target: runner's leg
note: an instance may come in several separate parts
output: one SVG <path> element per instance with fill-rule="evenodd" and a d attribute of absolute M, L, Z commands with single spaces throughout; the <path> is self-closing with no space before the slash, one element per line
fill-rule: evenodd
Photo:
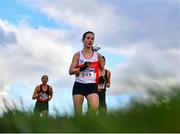
<path fill-rule="evenodd" d="M 73 101 L 75 113 L 76 118 L 77 117 L 81 117 L 82 115 L 82 107 L 84 99 L 84 96 L 82 95 L 73 95 Z"/>
<path fill-rule="evenodd" d="M 86 96 L 88 102 L 89 108 L 89 112 L 88 110 L 89 114 L 96 115 L 96 113 L 98 109 L 99 103 L 99 99 L 98 94 L 94 93 L 89 94 L 87 97 Z"/>

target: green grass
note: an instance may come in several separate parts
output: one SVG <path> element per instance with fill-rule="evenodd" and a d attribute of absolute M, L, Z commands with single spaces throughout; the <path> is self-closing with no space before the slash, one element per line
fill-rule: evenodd
<path fill-rule="evenodd" d="M 169 93 L 170 95 L 163 93 L 155 92 L 151 94 L 155 101 L 151 102 L 140 102 L 133 100 L 131 101 L 130 105 L 122 109 L 116 111 L 112 111 L 108 114 L 106 118 L 102 117 L 89 117 L 75 118 L 64 115 L 58 115 L 58 114 L 54 117 L 44 118 L 34 117 L 31 112 L 24 112 L 16 110 L 8 110 L 0 119 L 0 132 L 137 132 L 135 133 L 144 132 L 150 132 L 148 133 L 157 132 L 180 132 L 180 87 L 175 87 L 176 89 Z"/>

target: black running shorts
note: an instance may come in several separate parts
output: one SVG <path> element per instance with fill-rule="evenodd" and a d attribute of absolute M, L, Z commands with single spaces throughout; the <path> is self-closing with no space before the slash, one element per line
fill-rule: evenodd
<path fill-rule="evenodd" d="M 98 88 L 96 83 L 91 83 L 85 84 L 77 82 L 75 82 L 73 87 L 73 91 L 72 95 L 79 95 L 77 94 L 82 95 L 86 97 L 90 94 L 94 93 L 98 94 Z"/>
<path fill-rule="evenodd" d="M 35 107 L 34 108 L 34 112 L 43 112 L 41 111 L 47 110 L 48 112 L 48 102 L 42 102 L 36 101 Z"/>

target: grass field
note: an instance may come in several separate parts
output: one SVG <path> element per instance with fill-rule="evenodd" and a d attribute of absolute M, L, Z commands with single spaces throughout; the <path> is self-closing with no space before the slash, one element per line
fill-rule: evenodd
<path fill-rule="evenodd" d="M 3 115 L 0 119 L 0 132 L 137 132 L 135 133 L 144 132 L 180 132 L 180 87 L 176 87 L 170 94 L 169 97 L 163 93 L 151 93 L 153 98 L 155 98 L 155 101 L 147 104 L 146 102 L 131 101 L 131 102 L 126 108 L 120 109 L 116 111 L 112 111 L 108 114 L 106 118 L 97 116 L 98 117 L 89 117 L 75 118 L 64 115 L 58 115 L 58 114 L 54 117 L 44 118 L 34 117 L 31 112 L 24 112 L 16 110 L 10 110 Z"/>

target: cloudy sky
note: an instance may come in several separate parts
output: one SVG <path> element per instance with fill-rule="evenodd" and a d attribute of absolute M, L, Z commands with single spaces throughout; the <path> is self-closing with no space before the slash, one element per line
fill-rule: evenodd
<path fill-rule="evenodd" d="M 69 76 L 68 71 L 71 60 L 74 53 L 82 49 L 83 45 L 81 41 L 82 35 L 86 31 L 90 30 L 94 32 L 96 37 L 95 43 L 102 48 L 99 52 L 105 56 L 107 60 L 106 68 L 110 70 L 112 74 L 112 86 L 107 92 L 107 102 L 109 109 L 114 109 L 126 105 L 129 100 L 132 96 L 146 96 L 146 92 L 150 90 L 169 90 L 171 86 L 180 85 L 180 0 L 8 0 L 0 2 L 0 82 L 0 102 L 2 108 L 2 97 L 13 101 L 19 104 L 23 99 L 23 106 L 32 111 L 35 102 L 31 99 L 35 86 L 41 83 L 40 79 L 43 74 L 48 74 L 49 78 L 49 84 L 54 88 L 54 97 L 50 104 L 51 114 L 56 109 L 61 113 L 71 113 L 73 109 L 72 102 L 72 88 L 74 81 L 74 76 Z"/>

